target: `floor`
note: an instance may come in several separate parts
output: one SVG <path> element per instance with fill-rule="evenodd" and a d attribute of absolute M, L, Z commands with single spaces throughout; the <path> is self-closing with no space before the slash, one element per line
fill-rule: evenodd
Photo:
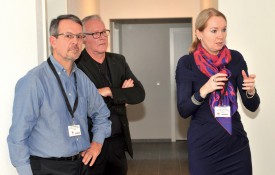
<path fill-rule="evenodd" d="M 188 167 L 187 154 L 187 141 L 178 141 L 176 142 L 133 142 L 134 156 L 134 160 L 127 156 L 128 162 L 128 175 L 189 175 Z"/>

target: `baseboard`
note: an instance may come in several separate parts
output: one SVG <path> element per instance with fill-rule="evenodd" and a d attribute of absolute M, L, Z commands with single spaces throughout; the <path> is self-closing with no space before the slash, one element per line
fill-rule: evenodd
<path fill-rule="evenodd" d="M 142 142 L 140 143 L 152 142 L 150 143 L 155 142 L 171 142 L 171 139 L 132 139 L 132 142 L 135 143 Z"/>

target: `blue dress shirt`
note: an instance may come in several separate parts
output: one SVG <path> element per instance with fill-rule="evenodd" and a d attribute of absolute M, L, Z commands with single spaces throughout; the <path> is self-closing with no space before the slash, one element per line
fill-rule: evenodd
<path fill-rule="evenodd" d="M 32 175 L 29 159 L 30 155 L 42 157 L 67 157 L 72 156 L 90 147 L 87 120 L 87 116 L 91 117 L 93 122 L 93 141 L 103 144 L 105 138 L 109 137 L 111 133 L 111 123 L 109 119 L 110 113 L 98 91 L 94 85 L 80 69 L 74 64 L 72 72 L 69 77 L 64 68 L 50 55 L 50 59 L 54 66 L 61 80 L 62 84 L 72 108 L 78 92 L 78 105 L 73 119 L 67 108 L 66 103 L 57 80 L 47 62 L 45 60 L 42 64 L 31 70 L 22 78 L 16 83 L 12 123 L 7 140 L 12 164 L 16 167 L 19 175 Z M 69 137 L 68 126 L 73 125 L 80 125 L 82 135 Z M 75 82 L 74 73 L 76 74 L 77 84 Z"/>

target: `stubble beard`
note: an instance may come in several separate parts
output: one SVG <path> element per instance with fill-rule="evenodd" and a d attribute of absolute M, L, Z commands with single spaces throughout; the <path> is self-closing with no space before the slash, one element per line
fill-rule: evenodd
<path fill-rule="evenodd" d="M 80 56 L 81 52 L 80 48 L 78 46 L 74 46 L 70 48 L 69 47 L 67 54 L 68 52 L 66 59 L 66 60 L 71 61 L 75 61 Z"/>

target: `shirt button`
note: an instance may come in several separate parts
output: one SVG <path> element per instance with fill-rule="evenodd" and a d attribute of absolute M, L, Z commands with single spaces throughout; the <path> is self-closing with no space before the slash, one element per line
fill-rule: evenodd
<path fill-rule="evenodd" d="M 68 93 L 69 96 L 71 96 L 71 93 Z"/>

